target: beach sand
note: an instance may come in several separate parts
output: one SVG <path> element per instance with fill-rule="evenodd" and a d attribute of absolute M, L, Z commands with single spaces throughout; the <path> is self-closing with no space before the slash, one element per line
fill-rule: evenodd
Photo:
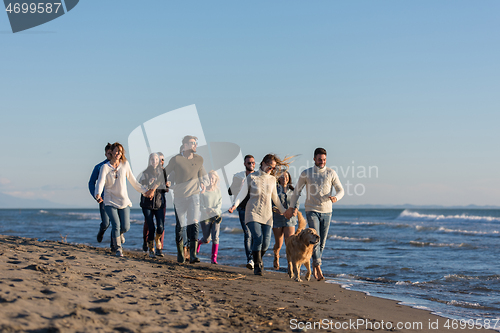
<path fill-rule="evenodd" d="M 456 332 L 473 331 L 468 329 L 449 329 L 445 327 L 446 318 L 435 316 L 426 311 L 399 305 L 394 301 L 368 296 L 360 292 L 348 291 L 335 284 L 314 281 L 298 283 L 290 280 L 286 274 L 267 271 L 262 278 L 246 268 L 203 263 L 178 265 L 173 257 L 150 259 L 141 252 L 125 251 L 126 258 L 113 257 L 107 249 L 50 241 L 39 242 L 33 239 L 0 235 L 0 332 L 173 332 L 177 331 L 196 332 L 300 332 L 303 326 L 309 331 L 334 332 L 366 332 L 381 331 L 404 332 Z M 413 329 L 396 329 L 397 322 L 409 325 L 423 323 Z M 352 323 L 367 321 L 374 325 L 370 331 L 365 325 L 352 326 Z M 265 257 L 265 265 L 272 266 L 272 257 Z M 428 324 L 437 322 L 439 326 L 431 330 Z M 394 329 L 387 329 L 387 322 L 393 322 Z M 472 329 L 476 332 L 485 330 Z"/>

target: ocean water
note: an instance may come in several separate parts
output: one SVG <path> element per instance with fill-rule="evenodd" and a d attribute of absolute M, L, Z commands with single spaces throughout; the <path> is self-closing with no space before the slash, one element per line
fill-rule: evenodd
<path fill-rule="evenodd" d="M 445 317 L 455 319 L 489 321 L 500 330 L 500 210 L 455 209 L 414 210 L 392 209 L 338 209 L 333 212 L 329 236 L 323 256 L 323 271 L 329 283 L 339 283 L 346 288 L 365 292 L 371 295 L 400 301 L 404 304 L 428 310 Z M 94 246 L 109 247 L 110 233 L 108 229 L 102 243 L 97 243 L 96 235 L 99 228 L 100 218 L 98 210 L 8 210 L 0 210 L 0 234 L 36 238 L 40 240 L 64 240 L 70 243 L 80 243 Z M 221 228 L 219 258 L 219 263 L 242 267 L 246 263 L 243 245 L 243 234 L 236 214 L 224 213 Z M 142 231 L 144 218 L 141 210 L 133 209 L 131 213 L 131 229 L 126 234 L 125 249 L 142 249 Z M 168 210 L 166 220 L 165 253 L 176 254 L 174 240 L 175 221 L 173 211 Z M 200 255 L 201 261 L 210 262 L 211 245 L 202 245 Z M 272 251 L 268 251 L 263 263 L 269 270 L 272 265 Z M 281 248 L 281 272 L 286 273 L 285 249 Z"/>

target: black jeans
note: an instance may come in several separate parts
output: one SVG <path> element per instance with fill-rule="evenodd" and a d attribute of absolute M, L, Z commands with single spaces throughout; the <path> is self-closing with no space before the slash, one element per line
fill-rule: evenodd
<path fill-rule="evenodd" d="M 164 230 L 165 215 L 163 209 L 154 210 L 142 208 L 143 213 L 148 226 L 148 241 L 153 241 L 155 236 L 155 230 L 158 235 L 162 234 Z M 156 220 L 156 227 L 155 229 L 154 217 Z"/>

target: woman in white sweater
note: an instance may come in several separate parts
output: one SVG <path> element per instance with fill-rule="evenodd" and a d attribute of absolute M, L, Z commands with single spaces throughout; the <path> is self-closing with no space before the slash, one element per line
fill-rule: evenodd
<path fill-rule="evenodd" d="M 262 275 L 262 259 L 270 244 L 273 222 L 272 202 L 275 204 L 279 211 L 283 214 L 286 210 L 281 203 L 277 194 L 275 173 L 277 166 L 281 168 L 288 167 L 287 163 L 280 160 L 276 155 L 268 154 L 262 160 L 259 170 L 248 175 L 243 182 L 241 189 L 237 196 L 233 206 L 228 210 L 231 214 L 243 199 L 250 193 L 249 201 L 246 206 L 245 215 L 245 222 L 249 229 L 252 235 L 252 251 L 254 262 L 254 275 Z"/>
<path fill-rule="evenodd" d="M 98 203 L 104 202 L 100 195 L 104 189 L 104 200 L 105 210 L 110 219 L 112 226 L 112 244 L 117 256 L 122 257 L 123 255 L 121 244 L 125 242 L 123 234 L 130 229 L 130 208 L 132 204 L 128 196 L 126 180 L 128 179 L 132 186 L 139 192 L 143 194 L 147 197 L 152 197 L 155 190 L 150 190 L 138 183 L 131 170 L 128 162 L 125 156 L 125 151 L 123 147 L 120 143 L 116 142 L 111 147 L 111 160 L 104 164 L 101 168 L 94 195 Z"/>

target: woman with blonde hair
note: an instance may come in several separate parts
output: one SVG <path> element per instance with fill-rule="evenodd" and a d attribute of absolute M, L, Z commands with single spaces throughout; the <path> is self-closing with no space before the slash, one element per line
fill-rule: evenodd
<path fill-rule="evenodd" d="M 273 227 L 273 218 L 272 201 L 283 215 L 286 210 L 281 203 L 277 194 L 275 173 L 277 173 L 277 167 L 280 172 L 284 170 L 288 169 L 289 157 L 282 161 L 279 157 L 273 154 L 267 154 L 260 164 L 259 170 L 250 174 L 246 177 L 233 205 L 229 210 L 231 214 L 243 199 L 250 194 L 245 213 L 245 222 L 251 232 L 253 241 L 252 246 L 252 250 L 254 262 L 254 275 L 263 275 L 262 269 L 263 267 L 262 259 L 270 244 L 272 225 Z"/>
<path fill-rule="evenodd" d="M 200 250 L 201 244 L 208 244 L 212 239 L 212 248 L 211 263 L 217 264 L 217 259 L 219 244 L 219 238 L 221 217 L 222 211 L 221 212 L 222 199 L 221 192 L 218 185 L 220 180 L 217 172 L 212 170 L 208 173 L 210 183 L 200 195 L 201 217 L 202 222 L 200 223 L 202 230 L 203 237 L 198 241 L 197 254 Z"/>
<path fill-rule="evenodd" d="M 297 223 L 297 219 L 295 216 L 288 219 L 284 216 L 273 206 L 273 231 L 275 242 L 274 249 L 273 247 L 274 257 L 273 266 L 278 271 L 279 267 L 280 250 L 283 244 L 283 240 L 287 238 L 295 233 L 295 227 Z M 289 209 L 290 201 L 294 189 L 290 173 L 287 171 L 283 171 L 277 180 L 277 194 L 284 208 Z"/>
<path fill-rule="evenodd" d="M 136 190 L 147 197 L 152 197 L 155 190 L 150 190 L 138 183 L 131 170 L 128 162 L 125 156 L 125 151 L 123 147 L 120 143 L 116 142 L 111 146 L 111 157 L 109 161 L 101 167 L 101 168 L 94 195 L 98 203 L 104 202 L 100 195 L 104 191 L 104 200 L 105 210 L 110 219 L 112 227 L 112 240 L 113 246 L 116 250 L 116 255 L 123 258 L 123 252 L 121 244 L 125 242 L 124 233 L 130 229 L 130 208 L 132 204 L 128 196 L 127 187 L 127 179 Z"/>
<path fill-rule="evenodd" d="M 157 256 L 163 256 L 162 251 L 163 246 L 161 239 L 164 229 L 165 214 L 164 211 L 165 203 L 164 194 L 166 190 L 166 183 L 163 170 L 160 164 L 160 160 L 158 154 L 152 153 L 149 158 L 149 165 L 143 172 L 140 178 L 140 183 L 149 189 L 155 190 L 153 198 L 149 198 L 142 195 L 140 203 L 148 228 L 147 244 L 149 249 L 149 256 L 154 259 Z M 156 228 L 154 221 L 156 218 Z"/>

